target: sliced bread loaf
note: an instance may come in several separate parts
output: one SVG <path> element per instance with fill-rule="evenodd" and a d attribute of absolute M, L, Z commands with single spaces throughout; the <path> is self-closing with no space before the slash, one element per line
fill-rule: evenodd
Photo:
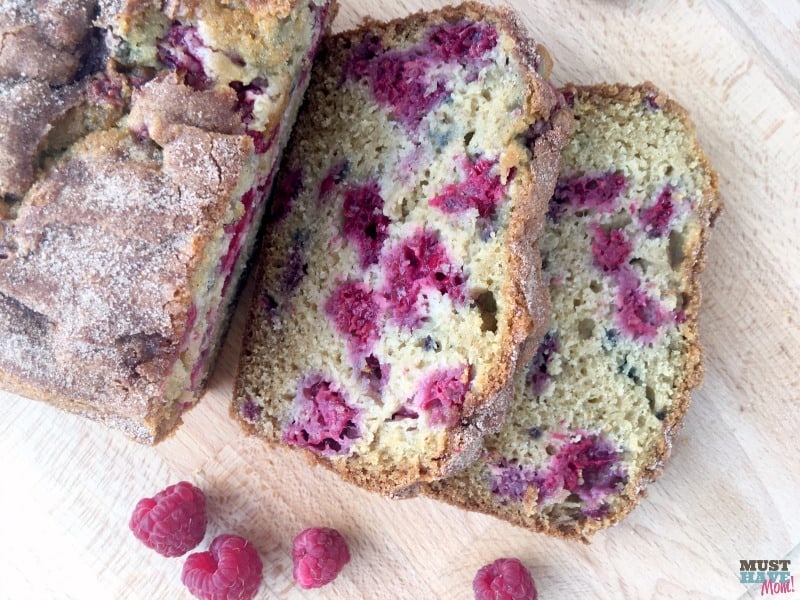
<path fill-rule="evenodd" d="M 484 454 L 470 468 L 452 479 L 427 486 L 425 493 L 466 508 L 491 514 L 534 530 L 565 537 L 585 537 L 620 520 L 640 500 L 645 484 L 657 476 L 687 409 L 691 389 L 701 381 L 701 354 L 697 336 L 697 318 L 700 302 L 698 275 L 704 264 L 704 248 L 711 224 L 720 210 L 717 179 L 698 143 L 686 112 L 650 84 L 638 86 L 567 87 L 564 93 L 575 114 L 576 134 L 564 152 L 563 169 L 549 208 L 547 228 L 541 243 L 543 269 L 552 299 L 552 321 L 533 359 L 517 376 L 514 402 L 501 433 L 485 438 Z"/>
<path fill-rule="evenodd" d="M 310 89 L 272 198 L 259 279 L 245 338 L 233 410 L 249 432 L 302 449 L 352 482 L 384 493 L 398 493 L 415 483 L 451 475 L 475 459 L 483 433 L 498 429 L 506 409 L 522 343 L 547 323 L 547 303 L 539 272 L 537 243 L 571 119 L 546 80 L 550 67 L 548 55 L 525 39 L 511 13 L 470 3 L 383 24 L 374 22 L 328 39 L 314 68 Z"/>

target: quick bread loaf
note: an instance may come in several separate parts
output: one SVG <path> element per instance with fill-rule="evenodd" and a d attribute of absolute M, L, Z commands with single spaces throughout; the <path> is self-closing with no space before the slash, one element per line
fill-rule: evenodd
<path fill-rule="evenodd" d="M 420 481 L 437 479 L 457 471 L 475 459 L 483 435 L 500 427 L 510 398 L 510 384 L 528 339 L 541 334 L 547 321 L 547 297 L 540 278 L 537 245 L 571 120 L 547 79 L 552 64 L 545 51 L 527 39 L 510 11 L 469 3 L 386 23 L 369 21 L 356 30 L 329 37 L 316 62 L 305 106 L 292 137 L 271 203 L 257 287 L 245 336 L 233 410 L 247 430 L 272 442 L 298 447 L 351 482 L 386 494 L 401 494 Z"/>
<path fill-rule="evenodd" d="M 240 277 L 252 248 L 277 165 L 305 89 L 314 52 L 334 13 L 328 1 L 175 0 L 170 2 L 121 0 L 100 5 L 94 0 L 10 0 L 0 8 L 0 350 L 0 387 L 104 422 L 145 443 L 154 443 L 174 429 L 184 411 L 198 400 L 223 335 Z"/>

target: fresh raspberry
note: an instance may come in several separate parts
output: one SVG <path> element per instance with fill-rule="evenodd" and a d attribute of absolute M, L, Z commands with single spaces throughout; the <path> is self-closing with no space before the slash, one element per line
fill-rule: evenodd
<path fill-rule="evenodd" d="M 550 378 L 548 371 L 548 366 L 554 356 L 560 349 L 560 342 L 559 338 L 555 332 L 548 332 L 542 340 L 535 356 L 530 364 L 529 370 L 526 378 L 526 382 L 537 395 L 541 394 L 545 388 Z"/>
<path fill-rule="evenodd" d="M 255 597 L 263 578 L 263 566 L 260 556 L 252 544 L 240 536 L 225 534 L 217 537 L 212 541 L 209 551 L 191 554 L 187 559 L 182 572 L 182 581 L 192 594 L 201 600 L 250 600 Z"/>
<path fill-rule="evenodd" d="M 329 528 L 308 528 L 303 531 L 294 539 L 292 552 L 294 564 L 293 574 L 296 582 L 304 589 L 309 589 L 321 587 L 333 581 L 350 558 L 348 547 L 345 539 L 337 530 Z"/>
<path fill-rule="evenodd" d="M 475 595 L 475 600 L 537 600 L 537 592 L 530 573 L 518 559 L 510 558 L 502 558 L 481 568 L 477 573 L 473 582 L 473 588 Z"/>
<path fill-rule="evenodd" d="M 205 509 L 205 498 L 203 492 L 188 482 L 182 481 L 165 489 L 151 498 L 144 498 L 138 502 L 131 517 L 129 525 L 134 535 L 148 547 L 167 557 L 181 556 L 198 545 L 205 535 L 207 520 Z"/>

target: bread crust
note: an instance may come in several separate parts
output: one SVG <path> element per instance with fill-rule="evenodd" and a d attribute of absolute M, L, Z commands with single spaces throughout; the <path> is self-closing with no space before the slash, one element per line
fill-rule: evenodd
<path fill-rule="evenodd" d="M 504 506 L 492 500 L 491 493 L 472 489 L 467 481 L 456 479 L 425 486 L 422 490 L 424 494 L 460 507 L 498 517 L 518 526 L 560 538 L 575 539 L 588 543 L 590 537 L 598 531 L 618 523 L 635 507 L 646 493 L 646 487 L 659 476 L 671 450 L 673 440 L 680 430 L 689 405 L 692 390 L 701 384 L 703 375 L 702 353 L 697 328 L 697 320 L 701 298 L 699 276 L 705 265 L 705 251 L 710 231 L 722 208 L 718 185 L 718 177 L 696 138 L 695 127 L 686 110 L 676 102 L 670 99 L 650 81 L 638 85 L 610 84 L 579 86 L 568 84 L 561 90 L 567 97 L 571 96 L 596 103 L 609 100 L 627 103 L 651 102 L 654 107 L 668 112 L 680 120 L 692 145 L 692 152 L 699 165 L 698 169 L 708 174 L 708 182 L 702 191 L 697 214 L 701 227 L 700 236 L 681 267 L 680 276 L 687 284 L 688 302 L 684 306 L 686 321 L 683 332 L 686 342 L 683 375 L 675 384 L 675 394 L 673 404 L 663 424 L 662 433 L 641 457 L 641 468 L 631 476 L 609 512 L 601 519 L 575 519 L 569 524 L 554 524 L 535 513 L 527 515 L 514 504 Z"/>

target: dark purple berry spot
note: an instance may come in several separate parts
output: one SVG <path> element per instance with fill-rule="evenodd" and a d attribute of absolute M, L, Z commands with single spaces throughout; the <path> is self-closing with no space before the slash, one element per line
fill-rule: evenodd
<path fill-rule="evenodd" d="M 423 349 L 426 351 L 430 351 L 439 352 L 441 349 L 441 344 L 437 341 L 433 339 L 430 335 L 429 335 L 424 338 L 423 343 Z"/>
<path fill-rule="evenodd" d="M 371 182 L 348 190 L 345 195 L 343 210 L 343 228 L 346 238 L 358 248 L 361 267 L 366 268 L 378 262 L 378 258 L 382 247 L 388 235 L 389 218 L 382 212 L 384 201 L 379 192 L 379 188 L 377 182 Z"/>
<path fill-rule="evenodd" d="M 212 82 L 204 69 L 200 51 L 205 45 L 196 28 L 192 26 L 185 26 L 175 22 L 170 28 L 167 33 L 157 44 L 157 55 L 160 62 L 171 68 L 184 71 L 186 85 L 201 90 L 210 88 Z"/>
<path fill-rule="evenodd" d="M 424 380 L 416 396 L 416 403 L 419 408 L 429 414 L 429 421 L 432 426 L 441 425 L 445 427 L 452 427 L 460 420 L 462 408 L 467 392 L 471 385 L 471 371 L 467 365 L 438 370 Z"/>
<path fill-rule="evenodd" d="M 557 222 L 566 209 L 570 207 L 574 209 L 593 208 L 601 213 L 612 212 L 615 208 L 616 199 L 627 189 L 627 183 L 623 174 L 615 172 L 609 172 L 604 174 L 565 179 L 559 180 L 548 210 L 548 216 L 552 222 Z"/>
<path fill-rule="evenodd" d="M 349 172 L 349 163 L 346 160 L 332 167 L 323 179 L 320 185 L 319 198 L 321 199 L 329 193 L 333 188 L 344 180 Z"/>
<path fill-rule="evenodd" d="M 365 358 L 366 367 L 365 371 L 368 377 L 373 380 L 381 381 L 383 375 L 381 365 L 377 357 L 370 355 Z"/>
<path fill-rule="evenodd" d="M 639 220 L 646 233 L 649 238 L 656 238 L 664 236 L 668 229 L 675 208 L 672 199 L 672 190 L 668 185 L 662 191 L 653 205 L 648 208 L 644 208 L 639 211 Z"/>
<path fill-rule="evenodd" d="M 660 95 L 658 91 L 654 90 L 650 90 L 647 94 L 644 100 L 645 105 L 652 111 L 660 111 L 664 103 L 664 97 Z"/>
<path fill-rule="evenodd" d="M 418 419 L 419 415 L 417 412 L 411 409 L 406 406 L 402 406 L 399 410 L 392 414 L 390 421 L 398 421 L 410 419 Z"/>
<path fill-rule="evenodd" d="M 237 93 L 237 102 L 235 106 L 236 110 L 241 112 L 242 116 L 242 121 L 245 125 L 245 131 L 253 140 L 256 154 L 261 154 L 266 153 L 272 145 L 277 134 L 278 127 L 274 128 L 270 137 L 266 137 L 263 131 L 250 128 L 254 115 L 254 106 L 257 97 L 262 95 L 266 92 L 268 85 L 267 79 L 257 78 L 247 84 L 237 81 L 231 82 L 230 85 Z"/>
<path fill-rule="evenodd" d="M 535 355 L 530 364 L 526 379 L 528 385 L 533 391 L 537 395 L 541 394 L 545 388 L 550 378 L 547 368 L 553 357 L 559 350 L 560 347 L 558 335 L 554 332 L 548 332 L 542 340 Z"/>
<path fill-rule="evenodd" d="M 305 241 L 304 237 L 300 235 L 296 235 L 281 277 L 281 284 L 283 293 L 288 296 L 295 291 L 306 274 L 308 266 L 305 260 Z"/>
<path fill-rule="evenodd" d="M 599 521 L 603 519 L 607 514 L 611 508 L 609 504 L 605 502 L 601 502 L 601 503 L 594 507 L 587 507 L 582 510 L 583 514 L 589 518 L 593 520 Z"/>
<path fill-rule="evenodd" d="M 389 250 L 386 254 L 383 262 L 385 281 L 381 292 L 388 305 L 389 314 L 395 322 L 411 328 L 416 327 L 422 319 L 419 297 L 427 290 L 435 290 L 450 297 L 454 303 L 463 303 L 465 299 L 465 286 L 466 278 L 461 269 L 456 268 L 451 262 L 446 249 L 435 232 L 421 230 Z"/>
<path fill-rule="evenodd" d="M 381 364 L 378 358 L 372 354 L 364 358 L 364 365 L 361 370 L 361 374 L 363 378 L 372 392 L 379 395 L 382 393 L 384 387 L 390 376 L 391 368 L 391 364 Z"/>
<path fill-rule="evenodd" d="M 360 436 L 359 429 L 356 423 L 358 416 L 358 409 L 347 404 L 345 397 L 331 382 L 316 378 L 300 384 L 293 411 L 293 417 L 284 434 L 284 441 L 290 445 L 307 448 L 323 455 L 346 454 L 355 439 Z"/>
<path fill-rule="evenodd" d="M 533 152 L 535 148 L 535 144 L 537 140 L 549 132 L 552 128 L 552 123 L 550 120 L 542 118 L 533 123 L 523 135 L 523 142 L 526 147 Z"/>
<path fill-rule="evenodd" d="M 246 85 L 239 81 L 234 81 L 229 84 L 237 94 L 237 102 L 234 109 L 242 113 L 242 119 L 243 123 L 248 124 L 252 122 L 254 114 L 254 107 L 256 99 L 260 96 L 264 94 L 268 86 L 267 80 L 260 78 L 256 78 Z"/>
<path fill-rule="evenodd" d="M 593 234 L 591 249 L 594 259 L 594 265 L 606 272 L 616 271 L 619 267 L 627 261 L 632 249 L 631 245 L 623 231 L 619 229 L 613 229 L 609 231 L 604 231 L 598 223 L 593 223 L 589 226 Z"/>
<path fill-rule="evenodd" d="M 264 408 L 248 395 L 241 408 L 241 414 L 244 419 L 251 423 L 259 422 Z"/>
<path fill-rule="evenodd" d="M 261 298 L 261 308 L 264 313 L 268 318 L 269 320 L 273 320 L 277 317 L 279 305 L 275 298 L 269 293 L 264 293 Z"/>
<path fill-rule="evenodd" d="M 358 282 L 347 282 L 339 285 L 326 303 L 324 308 L 325 312 L 332 321 L 336 330 L 346 338 L 349 350 L 354 354 L 361 355 L 368 353 L 378 336 L 379 322 L 381 315 L 381 310 L 373 292 L 366 284 Z M 380 375 L 380 365 L 378 364 L 378 372 Z"/>
<path fill-rule="evenodd" d="M 298 168 L 287 167 L 282 169 L 278 177 L 267 211 L 266 220 L 270 223 L 274 223 L 278 222 L 289 212 L 292 202 L 296 199 L 303 187 L 302 178 L 302 169 Z"/>
<path fill-rule="evenodd" d="M 537 476 L 534 470 L 523 466 L 514 461 L 502 459 L 498 465 L 489 465 L 490 485 L 490 490 L 504 501 L 522 502 L 529 488 L 537 484 Z"/>
<path fill-rule="evenodd" d="M 244 131 L 253 141 L 255 154 L 263 154 L 269 151 L 269 150 L 274 144 L 280 129 L 280 125 L 277 125 L 272 131 L 269 136 L 265 136 L 265 132 L 248 128 Z"/>
<path fill-rule="evenodd" d="M 473 164 L 467 156 L 462 160 L 466 173 L 466 178 L 459 182 L 447 185 L 428 203 L 448 214 L 463 212 L 469 209 L 476 209 L 481 219 L 491 219 L 504 193 L 504 188 L 499 175 L 490 174 L 497 162 L 484 159 L 479 160 Z"/>

